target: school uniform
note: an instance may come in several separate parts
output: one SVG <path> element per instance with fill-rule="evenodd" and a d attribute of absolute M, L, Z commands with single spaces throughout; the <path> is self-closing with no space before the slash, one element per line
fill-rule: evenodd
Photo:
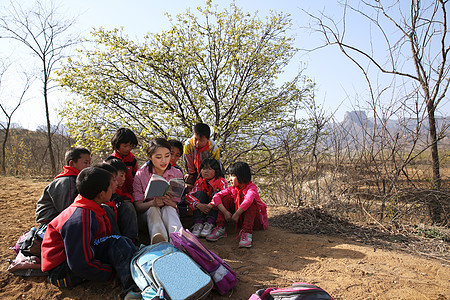
<path fill-rule="evenodd" d="M 244 211 L 240 217 L 238 224 L 238 226 L 241 226 L 243 232 L 252 233 L 254 229 L 267 229 L 268 225 L 267 206 L 260 198 L 256 185 L 250 182 L 241 189 L 234 187 L 230 187 L 215 194 L 212 200 L 215 206 L 223 204 L 230 213 L 235 213 L 239 207 Z M 226 223 L 223 213 L 219 211 L 216 223 L 217 226 L 224 227 Z"/>
<path fill-rule="evenodd" d="M 52 271 L 59 270 L 60 266 L 66 264 L 69 268 L 68 272 L 87 280 L 102 281 L 112 280 L 116 272 L 126 291 L 136 287 L 130 273 L 130 262 L 137 249 L 129 238 L 112 234 L 110 223 L 105 211 L 101 206 L 92 200 L 87 199 L 79 195 L 72 204 L 53 220 L 48 225 L 41 247 L 41 270 L 49 272 L 49 276 L 52 280 Z M 57 274 L 64 279 L 65 274 Z"/>
<path fill-rule="evenodd" d="M 121 189 L 125 193 L 133 194 L 133 180 L 136 173 L 139 168 L 138 167 L 137 161 L 133 153 L 129 152 L 130 153 L 123 157 L 120 153 L 115 150 L 114 150 L 110 157 L 106 158 L 108 159 L 112 157 L 119 159 L 126 165 L 127 169 L 125 177 L 125 181 Z"/>

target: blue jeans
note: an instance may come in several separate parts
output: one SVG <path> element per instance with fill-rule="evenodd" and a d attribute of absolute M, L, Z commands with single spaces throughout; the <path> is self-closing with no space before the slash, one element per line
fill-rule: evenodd
<path fill-rule="evenodd" d="M 200 223 L 200 221 L 203 223 L 209 219 L 211 221 L 216 221 L 218 214 L 218 210 L 214 209 L 211 209 L 208 214 L 206 214 L 202 213 L 199 209 L 195 209 L 193 212 L 193 223 Z M 193 194 L 193 196 L 199 200 L 199 202 L 205 204 L 209 204 L 210 200 L 207 194 L 203 191 L 198 191 Z"/>

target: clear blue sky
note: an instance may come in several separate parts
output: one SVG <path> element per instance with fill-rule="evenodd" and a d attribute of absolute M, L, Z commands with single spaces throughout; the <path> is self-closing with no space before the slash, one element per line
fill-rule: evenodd
<path fill-rule="evenodd" d="M 62 11 L 68 15 L 77 16 L 77 22 L 73 29 L 87 36 L 91 28 L 103 26 L 107 29 L 122 27 L 129 37 L 139 40 L 147 33 L 156 33 L 171 27 L 164 13 L 167 12 L 174 16 L 185 11 L 188 7 L 192 10 L 204 5 L 204 0 L 172 0 L 168 1 L 140 0 L 121 1 L 113 0 L 77 0 L 75 1 L 61 1 Z M 303 74 L 314 80 L 317 84 L 316 100 L 330 113 L 336 111 L 337 120 L 342 120 L 345 111 L 353 110 L 352 102 L 356 96 L 364 94 L 366 85 L 361 73 L 348 59 L 343 56 L 337 48 L 333 47 L 316 51 L 312 53 L 299 53 L 292 61 L 286 72 L 285 76 L 290 77 L 302 64 L 306 64 L 306 69 Z M 260 16 L 267 15 L 270 9 L 291 14 L 293 21 L 297 48 L 312 48 L 320 44 L 321 35 L 317 34 L 311 34 L 305 29 L 311 21 L 302 9 L 314 13 L 324 10 L 326 14 L 335 17 L 342 16 L 342 8 L 338 5 L 338 1 L 330 0 L 290 0 L 271 1 L 267 0 L 235 0 L 236 5 L 250 12 L 258 11 Z M 35 129 L 37 125 L 45 124 L 45 118 L 42 98 L 39 87 L 35 87 L 28 95 L 29 99 L 13 117 L 13 122 L 17 123 L 26 128 Z M 358 25 L 348 30 L 351 38 L 357 41 L 367 37 L 367 29 L 355 20 Z M 65 96 L 55 93 L 51 95 L 53 104 L 57 106 L 62 105 Z M 5 44 L 0 45 L 0 54 L 11 53 Z M 212 1 L 220 7 L 228 6 L 230 1 Z M 446 107 L 440 114 L 449 116 L 448 99 Z M 0 6 L 8 5 L 9 0 L 0 0 Z M 28 0 L 24 3 L 29 3 L 33 0 Z"/>

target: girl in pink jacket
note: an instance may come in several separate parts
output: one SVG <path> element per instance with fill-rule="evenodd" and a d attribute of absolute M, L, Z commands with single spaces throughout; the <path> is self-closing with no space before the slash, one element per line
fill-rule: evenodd
<path fill-rule="evenodd" d="M 267 210 L 267 206 L 260 198 L 256 185 L 251 182 L 251 171 L 249 165 L 244 162 L 236 162 L 230 166 L 229 170 L 230 176 L 231 186 L 224 190 L 215 194 L 212 201 L 219 211 L 216 222 L 216 226 L 211 233 L 205 238 L 209 241 L 216 241 L 221 238 L 226 236 L 225 226 L 226 222 L 234 222 L 237 226 L 241 227 L 239 247 L 252 247 L 252 234 L 254 229 L 267 229 L 268 225 Z"/>

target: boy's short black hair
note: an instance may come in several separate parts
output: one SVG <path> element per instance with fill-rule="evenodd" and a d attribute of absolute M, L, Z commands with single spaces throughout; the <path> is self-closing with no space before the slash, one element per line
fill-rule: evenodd
<path fill-rule="evenodd" d="M 117 169 L 113 166 L 110 164 L 103 162 L 102 163 L 98 163 L 93 166 L 99 168 L 100 168 L 105 170 L 109 172 L 113 175 L 117 175 Z"/>
<path fill-rule="evenodd" d="M 86 154 L 90 155 L 91 154 L 89 150 L 85 148 L 78 147 L 74 147 L 66 151 L 65 156 L 65 160 L 66 166 L 69 166 L 71 161 L 77 162 L 79 158 L 80 158 L 82 154 Z"/>
<path fill-rule="evenodd" d="M 202 123 L 198 123 L 194 126 L 193 130 L 196 135 L 200 137 L 204 136 L 205 137 L 208 139 L 210 138 L 211 132 L 210 127 L 206 124 Z"/>
<path fill-rule="evenodd" d="M 96 198 L 102 191 L 107 191 L 108 189 L 113 175 L 109 172 L 104 169 L 96 167 L 87 167 L 81 171 L 77 177 L 76 182 L 76 186 L 78 191 L 80 195 L 88 199 L 92 200 Z"/>
<path fill-rule="evenodd" d="M 127 172 L 127 168 L 124 162 L 121 160 L 112 156 L 110 156 L 104 161 L 105 163 L 110 165 L 116 169 L 118 173 L 118 171 L 122 171 L 126 173 Z"/>
<path fill-rule="evenodd" d="M 182 155 L 183 151 L 183 146 L 182 142 L 179 141 L 174 139 L 172 139 L 168 140 L 168 141 L 172 148 L 174 148 L 174 147 L 179 149 Z"/>
<path fill-rule="evenodd" d="M 244 162 L 234 162 L 229 168 L 229 174 L 231 175 L 235 175 L 237 178 L 239 183 L 241 184 L 245 184 L 250 182 L 251 180 L 251 170 L 248 164 Z"/>
<path fill-rule="evenodd" d="M 215 171 L 215 179 L 220 178 L 218 177 L 223 177 L 222 167 L 220 163 L 215 159 L 213 158 L 207 158 L 203 160 L 199 168 L 199 176 L 201 176 L 201 171 L 204 167 L 208 166 Z"/>
<path fill-rule="evenodd" d="M 136 136 L 133 131 L 127 128 L 118 128 L 111 139 L 111 143 L 112 147 L 114 150 L 118 150 L 120 144 L 125 143 L 123 144 L 130 143 L 134 149 L 138 144 L 138 141 Z"/>

